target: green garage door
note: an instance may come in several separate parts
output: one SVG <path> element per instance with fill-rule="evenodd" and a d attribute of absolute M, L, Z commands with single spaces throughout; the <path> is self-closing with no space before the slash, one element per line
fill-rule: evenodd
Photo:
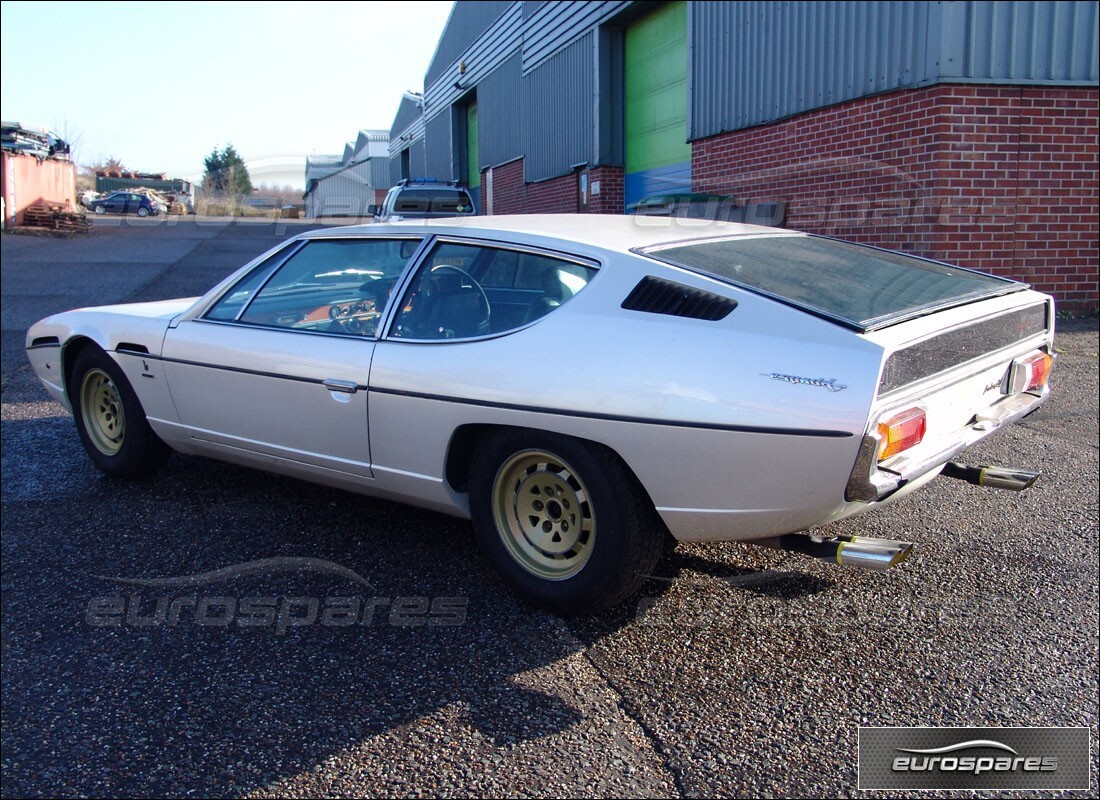
<path fill-rule="evenodd" d="M 671 2 L 627 28 L 625 46 L 625 131 L 626 201 L 628 205 L 652 194 L 691 191 L 691 146 L 687 141 L 687 6 L 685 2 Z"/>
<path fill-rule="evenodd" d="M 467 169 L 467 185 L 471 188 L 480 187 L 480 178 L 478 150 L 478 120 L 476 100 L 467 106 L 466 113 Z"/>

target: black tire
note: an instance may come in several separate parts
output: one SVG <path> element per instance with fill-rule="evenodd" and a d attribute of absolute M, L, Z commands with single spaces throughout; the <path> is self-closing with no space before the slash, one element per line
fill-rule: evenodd
<path fill-rule="evenodd" d="M 146 217 L 150 215 L 150 211 L 147 207 L 142 206 L 138 208 L 137 213 L 139 217 Z"/>
<path fill-rule="evenodd" d="M 478 447 L 471 466 L 470 487 L 471 514 L 479 544 L 496 571 L 517 594 L 534 605 L 565 616 L 594 613 L 622 601 L 634 593 L 653 570 L 661 552 L 666 530 L 644 490 L 622 461 L 609 449 L 567 437 L 533 430 L 507 429 L 491 433 Z"/>
<path fill-rule="evenodd" d="M 107 354 L 97 347 L 87 346 L 78 354 L 70 374 L 69 395 L 76 425 L 82 444 L 94 464 L 105 473 L 117 478 L 140 479 L 151 477 L 166 460 L 170 451 L 151 429 L 139 400 L 122 370 Z"/>
<path fill-rule="evenodd" d="M 94 214 L 95 213 L 99 215 L 102 215 L 106 213 L 106 207 L 103 205 L 97 205 L 94 210 Z"/>

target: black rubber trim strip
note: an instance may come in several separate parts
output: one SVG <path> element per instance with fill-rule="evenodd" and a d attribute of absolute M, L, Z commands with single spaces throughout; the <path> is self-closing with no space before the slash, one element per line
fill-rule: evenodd
<path fill-rule="evenodd" d="M 727 425 L 712 423 L 666 420 L 598 413 L 569 411 L 557 409 L 469 399 L 386 388 L 368 387 L 369 392 L 374 393 L 493 408 L 580 418 L 674 427 L 750 433 L 828 438 L 851 438 L 853 434 L 845 431 L 777 428 L 752 426 Z"/>
<path fill-rule="evenodd" d="M 356 389 L 376 393 L 476 406 L 580 418 L 674 427 L 750 433 L 828 438 L 851 438 L 853 434 L 845 431 L 777 428 L 749 426 L 725 425 L 710 423 L 665 420 L 588 412 L 576 412 L 550 408 L 467 399 L 448 396 L 358 385 Z M 215 365 L 179 359 L 149 356 L 154 359 L 166 362 L 273 378 L 323 385 L 322 380 L 261 371 Z"/>
<path fill-rule="evenodd" d="M 27 346 L 25 350 L 44 349 L 50 349 L 54 348 L 59 349 L 61 346 L 56 337 L 39 337 L 33 341 L 31 345 Z M 54 341 L 46 341 L 51 339 Z"/>
<path fill-rule="evenodd" d="M 322 386 L 324 379 L 318 378 L 310 378 L 250 369 L 179 359 L 133 353 L 128 351 L 115 351 L 122 354 L 137 356 L 145 359 L 197 367 L 277 379 L 313 384 Z M 367 390 L 367 386 L 357 384 L 356 390 Z"/>

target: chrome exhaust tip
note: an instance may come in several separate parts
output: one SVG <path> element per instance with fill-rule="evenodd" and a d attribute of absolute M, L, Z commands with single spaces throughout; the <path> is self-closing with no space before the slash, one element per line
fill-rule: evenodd
<path fill-rule="evenodd" d="M 788 534 L 774 539 L 763 540 L 753 543 L 799 553 L 843 566 L 852 566 L 879 572 L 884 572 L 906 560 L 915 546 L 910 542 L 850 536 L 841 536 L 826 538 L 802 534 Z"/>
<path fill-rule="evenodd" d="M 882 540 L 853 538 L 852 541 L 839 543 L 836 555 L 836 563 L 843 566 L 854 566 L 881 572 L 885 572 L 906 560 L 911 555 L 913 543 Z"/>
<path fill-rule="evenodd" d="M 944 467 L 941 476 L 962 480 L 973 485 L 1016 491 L 1023 491 L 1031 487 L 1037 480 L 1041 473 L 1033 471 L 1012 468 L 992 466 L 984 466 L 972 467 L 949 461 Z"/>

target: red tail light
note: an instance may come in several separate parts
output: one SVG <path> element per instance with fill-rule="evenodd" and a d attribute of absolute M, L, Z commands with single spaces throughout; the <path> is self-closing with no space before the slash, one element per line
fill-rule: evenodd
<path fill-rule="evenodd" d="M 1010 384 L 1013 393 L 1028 391 L 1045 386 L 1052 367 L 1053 359 L 1048 353 L 1037 351 L 1027 356 L 1019 359 L 1013 363 Z"/>
<path fill-rule="evenodd" d="M 887 418 L 878 422 L 877 429 L 880 438 L 879 453 L 879 461 L 884 460 L 919 444 L 923 439 L 927 428 L 925 411 L 917 406 L 894 414 Z"/>

